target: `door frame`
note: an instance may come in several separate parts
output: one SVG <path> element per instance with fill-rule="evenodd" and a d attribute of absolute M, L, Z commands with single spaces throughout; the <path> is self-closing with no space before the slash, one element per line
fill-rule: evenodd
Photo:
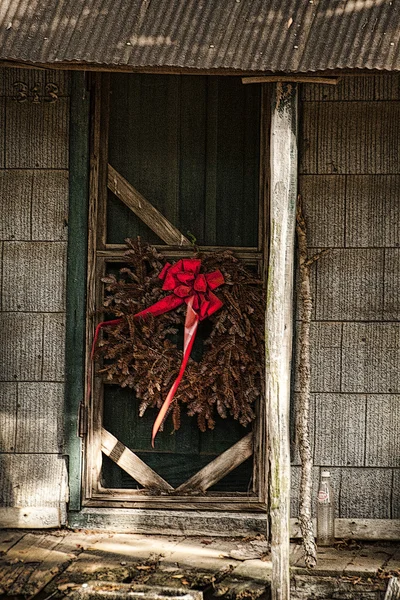
<path fill-rule="evenodd" d="M 266 420 L 264 402 L 259 402 L 257 418 L 254 425 L 253 460 L 253 494 L 237 493 L 208 492 L 206 496 L 200 493 L 196 495 L 151 496 L 144 490 L 133 491 L 104 489 L 99 483 L 101 468 L 101 453 L 112 452 L 112 440 L 106 431 L 102 438 L 101 410 L 94 410 L 95 403 L 85 401 L 85 428 L 83 492 L 82 500 L 83 506 L 111 507 L 164 508 L 230 510 L 265 510 L 267 502 Z M 89 232 L 88 245 L 86 364 L 88 368 L 95 325 L 96 308 L 102 305 L 103 287 L 98 283 L 105 272 L 105 262 L 120 262 L 126 247 L 106 243 L 105 232 L 107 183 L 110 188 L 110 169 L 107 156 L 109 105 L 109 74 L 96 74 L 92 79 L 92 99 L 90 174 L 90 192 L 88 228 Z M 256 260 L 265 266 L 267 259 L 267 245 L 266 240 L 268 184 L 268 159 L 270 111 L 269 88 L 263 87 L 260 111 L 260 145 L 259 224 L 258 247 L 253 249 L 239 248 L 238 255 L 245 260 Z M 186 257 L 185 249 L 164 245 L 160 248 L 168 258 Z M 93 397 L 101 398 L 101 379 L 96 377 L 93 381 Z M 122 444 L 118 443 L 119 454 L 125 450 Z M 208 252 L 216 249 L 208 246 Z"/>

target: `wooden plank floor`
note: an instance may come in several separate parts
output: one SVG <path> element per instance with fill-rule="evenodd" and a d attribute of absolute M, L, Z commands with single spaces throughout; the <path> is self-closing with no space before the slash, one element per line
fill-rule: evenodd
<path fill-rule="evenodd" d="M 83 532 L 63 530 L 43 531 L 0 530 L 0 594 L 33 598 L 61 597 L 90 580 L 123 582 L 203 589 L 212 584 L 213 592 L 220 597 L 234 598 L 243 595 L 244 586 L 253 590 L 253 598 L 260 597 L 268 587 L 271 570 L 268 545 L 260 536 L 253 538 L 198 538 Z M 319 585 L 321 589 L 336 586 L 336 596 L 320 592 L 320 598 L 341 597 L 340 590 L 348 594 L 348 588 L 355 590 L 354 598 L 383 598 L 389 576 L 400 574 L 400 544 L 375 542 L 359 544 L 354 541 L 339 543 L 334 547 L 319 550 L 317 567 L 311 572 L 305 568 L 303 551 L 300 544 L 291 544 L 293 598 L 306 598 L 312 588 Z"/>

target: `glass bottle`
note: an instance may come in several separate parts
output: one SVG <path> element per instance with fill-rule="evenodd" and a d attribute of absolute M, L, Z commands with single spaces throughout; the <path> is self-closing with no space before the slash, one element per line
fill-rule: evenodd
<path fill-rule="evenodd" d="M 334 526 L 335 512 L 335 507 L 334 496 L 329 471 L 322 471 L 317 500 L 317 546 L 330 546 L 334 544 L 335 538 Z"/>

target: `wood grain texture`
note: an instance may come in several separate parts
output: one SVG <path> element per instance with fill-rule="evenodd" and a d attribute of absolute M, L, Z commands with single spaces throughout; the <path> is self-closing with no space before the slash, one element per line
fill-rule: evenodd
<path fill-rule="evenodd" d="M 149 600 L 166 600 L 167 598 L 173 600 L 182 600 L 182 596 L 187 600 L 203 600 L 203 594 L 201 591 L 189 590 L 180 588 L 166 587 L 164 584 L 159 586 L 154 584 L 149 585 L 126 583 L 102 582 L 90 581 L 83 590 L 75 591 L 70 594 L 71 600 L 89 600 L 100 595 L 111 595 L 112 597 L 125 598 L 129 597 L 132 600 L 140 600 L 144 597 Z"/>
<path fill-rule="evenodd" d="M 312 322 L 310 330 L 311 346 L 311 392 L 340 392 L 340 387 L 341 375 L 340 371 L 341 367 L 341 348 L 342 324 L 334 322 Z M 296 371 L 295 374 L 295 390 L 299 392 L 299 383 Z M 295 351 L 298 352 L 298 347 Z"/>
<path fill-rule="evenodd" d="M 197 490 L 201 492 L 204 492 L 233 470 L 253 454 L 253 434 L 250 433 L 220 455 L 183 484 L 176 488 L 175 493 L 191 493 Z"/>
<path fill-rule="evenodd" d="M 0 343 L 2 358 L 0 365 L 0 381 L 18 381 L 22 380 L 39 381 L 41 377 L 43 347 L 42 346 L 43 318 L 42 314 L 8 313 L 4 312 L 0 314 L 0 328 L 2 333 Z"/>
<path fill-rule="evenodd" d="M 20 595 L 28 595 L 35 596 L 57 573 L 62 563 L 66 567 L 70 561 L 65 554 L 56 552 L 54 549 L 60 545 L 60 537 L 56 535 L 37 535 L 28 533 L 9 551 L 8 558 L 0 569 L 0 577 L 1 581 L 0 588 L 3 593 L 11 596 Z"/>
<path fill-rule="evenodd" d="M 5 240 L 31 240 L 31 203 L 33 179 L 33 172 L 28 170 L 0 170 L 0 205 L 1 209 L 0 230 L 0 239 Z"/>
<path fill-rule="evenodd" d="M 214 511 L 189 511 L 179 510 L 157 511 L 145 509 L 132 510 L 128 509 L 102 508 L 85 508 L 78 512 L 69 512 L 69 526 L 74 528 L 102 529 L 115 531 L 117 526 L 118 531 L 129 531 L 137 533 L 150 533 L 164 535 L 166 531 L 171 535 L 209 535 L 211 531 L 215 537 L 240 537 L 254 533 L 264 533 L 266 529 L 267 514 Z"/>
<path fill-rule="evenodd" d="M 363 466 L 365 458 L 366 424 L 366 399 L 365 395 L 316 394 L 315 419 L 315 443 L 314 464 L 324 466 Z"/>
<path fill-rule="evenodd" d="M 0 131 L 0 168 L 5 168 L 5 139 L 6 135 L 5 131 L 5 127 L 3 126 Z M 4 98 L 0 97 L 0 115 L 1 123 L 5 124 L 5 102 L 6 102 Z"/>
<path fill-rule="evenodd" d="M 22 532 L 12 531 L 14 532 L 0 531 L 0 556 L 4 555 L 11 547 L 17 543 L 20 538 L 25 534 Z"/>
<path fill-rule="evenodd" d="M 363 540 L 367 539 L 372 540 L 389 540 L 398 541 L 400 536 L 400 520 L 390 519 L 376 519 L 372 518 L 362 519 L 354 518 L 356 519 L 336 519 L 335 527 L 338 537 L 349 539 Z"/>
<path fill-rule="evenodd" d="M 17 383 L 3 382 L 0 385 L 0 452 L 11 452 L 15 450 L 16 419 L 17 413 Z"/>
<path fill-rule="evenodd" d="M 52 454 L 0 454 L 0 478 L 3 483 L 1 505 L 9 507 L 53 507 L 60 510 L 60 505 L 66 501 L 64 482 L 67 478 L 65 461 L 63 457 Z"/>
<path fill-rule="evenodd" d="M 345 245 L 349 247 L 398 247 L 400 243 L 400 204 L 398 200 L 398 192 L 400 185 L 400 175 L 347 175 L 346 180 L 346 227 L 345 232 L 346 236 Z"/>
<path fill-rule="evenodd" d="M 85 336 L 86 302 L 85 304 L 87 258 L 89 171 L 89 117 L 90 95 L 87 91 L 85 73 L 72 73 L 71 79 L 70 162 L 68 232 L 67 288 L 65 346 L 68 359 L 65 366 L 66 389 L 65 398 L 65 428 L 66 452 L 69 457 L 69 508 L 78 510 L 81 500 L 81 440 L 77 435 L 79 405 L 84 396 L 85 366 L 85 355 L 86 351 Z"/>
<path fill-rule="evenodd" d="M 116 437 L 103 428 L 101 432 L 101 449 L 104 454 L 109 457 L 132 477 L 142 485 L 147 488 L 163 491 L 171 491 L 173 488 L 161 477 L 128 448 L 118 441 Z"/>
<path fill-rule="evenodd" d="M 218 79 L 209 77 L 206 83 L 207 87 L 206 106 L 206 129 L 205 133 L 206 137 L 205 166 L 205 186 L 204 195 L 205 213 L 204 218 L 206 225 L 204 229 L 204 240 L 206 244 L 216 244 L 217 240 L 217 226 L 216 203 L 218 188 L 218 86 L 219 88 Z M 199 121 L 198 115 L 195 120 Z"/>
<path fill-rule="evenodd" d="M 42 381 L 52 381 L 63 382 L 65 378 L 65 339 L 66 319 L 64 313 L 44 314 L 43 343 L 43 358 Z"/>
<path fill-rule="evenodd" d="M 3 263 L 2 259 L 3 255 L 3 248 L 4 244 L 1 240 L 0 242 L 0 291 L 0 312 L 2 309 L 3 298 L 2 295 L 2 288 L 3 274 L 2 276 L 3 268 Z"/>
<path fill-rule="evenodd" d="M 6 120 L 5 141 L 7 148 L 5 163 L 6 168 L 31 168 L 68 169 L 68 137 L 69 115 L 69 99 L 62 98 L 53 104 L 45 103 L 36 104 L 30 103 L 19 104 L 12 99 L 6 99 Z"/>
<path fill-rule="evenodd" d="M 321 248 L 332 247 L 339 247 L 344 246 L 345 197 L 346 183 L 344 176 L 332 175 L 301 175 L 299 178 L 299 192 L 302 196 L 305 216 L 307 224 L 307 239 L 309 247 L 317 247 Z"/>
<path fill-rule="evenodd" d="M 400 107 L 398 102 L 334 102 L 318 103 L 308 102 L 304 104 L 303 115 L 305 122 L 305 139 L 303 145 L 302 173 L 327 173 L 371 174 L 398 173 L 400 169 L 400 156 L 396 149 L 400 131 Z"/>
<path fill-rule="evenodd" d="M 342 391 L 352 393 L 400 393 L 400 373 L 399 369 L 400 359 L 400 323 L 344 323 L 343 328 L 342 374 Z"/>
<path fill-rule="evenodd" d="M 216 218 L 217 225 L 216 234 L 217 244 L 229 246 L 258 246 L 259 187 L 260 105 L 260 86 L 243 86 L 239 79 L 230 78 L 226 80 L 221 77 L 218 89 L 217 185 Z"/>
<path fill-rule="evenodd" d="M 393 469 L 393 483 L 392 506 L 392 515 L 391 515 L 393 519 L 400 519 L 400 469 Z M 400 563 L 400 558 L 398 562 Z M 398 568 L 400 569 L 400 564 Z M 399 537 L 400 539 L 400 534 Z"/>
<path fill-rule="evenodd" d="M 383 281 L 384 251 L 380 249 L 335 249 L 317 263 L 317 291 L 315 301 L 316 309 L 315 313 L 318 320 L 347 321 L 358 321 L 367 320 L 378 321 L 382 319 L 383 309 Z"/>
<path fill-rule="evenodd" d="M 270 238 L 269 272 L 267 294 L 266 321 L 266 399 L 268 407 L 267 425 L 270 448 L 269 456 L 270 466 L 270 498 L 272 578 L 271 600 L 287 600 L 290 596 L 289 555 L 290 452 L 289 439 L 290 367 L 292 351 L 292 323 L 294 240 L 297 188 L 297 90 L 295 85 L 276 84 L 272 104 L 271 135 L 271 189 L 270 212 L 271 223 Z"/>
<path fill-rule="evenodd" d="M 68 171 L 56 170 L 49 171 L 34 171 L 33 179 L 32 200 L 32 240 L 43 241 L 58 241 L 67 239 L 68 199 Z"/>
<path fill-rule="evenodd" d="M 376 82 L 379 76 L 365 77 L 345 77 L 341 77 L 336 86 L 326 85 L 315 85 L 311 81 L 301 86 L 301 99 L 306 102 L 315 101 L 321 102 L 332 101 L 347 101 L 374 100 L 375 96 Z M 387 98 L 383 97 L 379 99 L 392 99 L 391 97 Z"/>
<path fill-rule="evenodd" d="M 364 468 L 360 469 L 352 468 L 342 469 L 342 475 L 339 499 L 340 507 L 340 516 L 343 518 L 351 518 L 386 519 L 391 518 L 391 499 L 392 469 L 388 468 Z"/>
<path fill-rule="evenodd" d="M 318 132 L 319 108 L 320 104 L 318 102 L 310 103 L 303 103 L 300 105 L 300 109 L 302 117 L 301 121 L 302 125 L 301 130 L 301 135 L 299 135 L 299 173 L 303 175 L 308 174 L 318 174 Z"/>
<path fill-rule="evenodd" d="M 386 468 L 358 468 L 329 466 L 336 502 L 336 517 L 343 519 L 388 519 L 392 518 L 391 505 L 392 469 Z M 298 508 L 298 489 L 300 478 L 300 467 L 292 467 L 291 516 L 297 516 Z M 318 489 L 319 467 L 314 467 L 313 474 L 313 495 L 316 499 Z M 313 505 L 313 516 L 315 516 L 316 503 Z"/>
<path fill-rule="evenodd" d="M 375 100 L 400 100 L 400 78 L 399 73 L 382 73 L 384 74 L 374 76 L 375 84 Z"/>
<path fill-rule="evenodd" d="M 399 283 L 400 279 L 400 249 L 389 248 L 385 250 L 384 286 L 384 299 L 383 316 L 385 320 L 392 321 L 400 321 Z"/>
<path fill-rule="evenodd" d="M 147 225 L 154 231 L 158 237 L 168 244 L 180 246 L 190 246 L 189 240 L 171 223 L 147 200 L 126 180 L 110 165 L 108 165 L 108 186 L 111 191 L 135 213 Z"/>
<path fill-rule="evenodd" d="M 32 564 L 35 557 L 30 556 L 31 563 L 25 569 L 17 579 L 12 584 L 7 591 L 11 594 L 19 593 L 25 595 L 35 596 L 41 592 L 53 579 L 69 565 L 74 558 L 74 554 L 65 552 L 59 537 L 58 541 L 53 539 L 49 544 L 49 535 L 44 543 L 42 543 L 41 550 L 37 557 L 38 562 Z M 32 572 L 27 575 L 25 571 L 33 567 Z M 47 546 L 48 551 L 44 552 Z"/>
<path fill-rule="evenodd" d="M 271 83 L 281 82 L 298 83 L 305 83 L 314 82 L 314 84 L 336 85 L 340 82 L 339 77 L 332 77 L 314 76 L 310 77 L 293 74 L 294 75 L 276 75 L 256 76 L 242 77 L 242 84 Z"/>
<path fill-rule="evenodd" d="M 18 384 L 18 416 L 16 428 L 16 436 L 15 451 L 21 453 L 61 453 L 63 444 L 63 413 L 64 387 L 63 383 L 25 382 Z"/>
<path fill-rule="evenodd" d="M 62 242 L 5 242 L 3 252 L 3 310 L 34 312 L 53 312 L 65 310 L 65 281 L 66 259 L 66 244 Z"/>
<path fill-rule="evenodd" d="M 400 397 L 397 395 L 387 395 L 383 394 L 378 396 L 367 395 L 367 420 L 366 433 L 367 437 L 366 452 L 366 465 L 378 467 L 400 467 Z"/>
<path fill-rule="evenodd" d="M 3 63 L 2 66 L 0 68 L 0 96 L 4 96 L 5 94 L 5 77 L 7 69 L 4 65 Z"/>
<path fill-rule="evenodd" d="M 88 222 L 87 248 L 83 251 L 87 252 L 86 287 L 84 293 L 86 311 L 82 316 L 86 320 L 85 343 L 85 355 L 81 357 L 82 379 L 83 388 L 80 393 L 79 413 L 83 414 L 82 422 L 78 421 L 79 433 L 84 439 L 86 461 L 82 479 L 74 477 L 74 504 L 80 504 L 82 496 L 89 499 L 101 487 L 102 465 L 107 462 L 103 457 L 101 446 L 101 429 L 103 422 L 103 387 L 99 378 L 93 377 L 93 368 L 90 383 L 86 373 L 90 360 L 91 347 L 97 319 L 96 310 L 102 303 L 103 291 L 100 282 L 105 273 L 105 261 L 97 261 L 97 248 L 103 248 L 108 230 L 106 221 L 108 192 L 107 183 L 107 174 L 109 135 L 110 77 L 106 74 L 99 74 L 91 79 L 91 104 L 93 108 L 90 112 L 90 151 L 88 155 L 90 168 L 89 174 L 89 196 L 88 213 L 81 214 Z M 91 402 L 87 402 L 87 385 L 92 385 Z M 77 171 L 80 177 L 85 177 L 83 172 L 77 165 Z M 75 459 L 75 475 L 77 475 L 79 464 Z M 74 435 L 71 421 L 70 442 Z M 82 482 L 84 487 L 83 495 L 81 491 Z M 74 208 L 70 206 L 70 216 Z M 78 320 L 79 327 L 83 324 Z M 81 317 L 81 310 L 77 313 Z"/>
<path fill-rule="evenodd" d="M 340 539 L 369 540 L 383 540 L 398 541 L 400 537 L 400 519 L 377 519 L 341 518 L 337 518 L 335 522 L 335 537 Z M 301 537 L 299 524 L 297 518 L 291 518 L 291 538 L 297 538 Z M 395 570 L 397 569 L 400 563 L 396 561 L 396 553 L 386 566 L 386 569 L 390 568 L 391 561 Z"/>

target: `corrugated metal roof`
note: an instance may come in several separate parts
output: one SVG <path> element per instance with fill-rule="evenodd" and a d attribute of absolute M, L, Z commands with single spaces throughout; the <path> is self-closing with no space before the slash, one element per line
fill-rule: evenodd
<path fill-rule="evenodd" d="M 292 72 L 311 72 L 335 69 L 373 69 L 400 70 L 399 34 L 400 28 L 400 0 L 3 0 L 0 4 L 0 59 L 39 63 L 69 63 L 73 62 L 137 68 L 165 67 L 197 69 L 223 69 L 247 71 Z"/>

